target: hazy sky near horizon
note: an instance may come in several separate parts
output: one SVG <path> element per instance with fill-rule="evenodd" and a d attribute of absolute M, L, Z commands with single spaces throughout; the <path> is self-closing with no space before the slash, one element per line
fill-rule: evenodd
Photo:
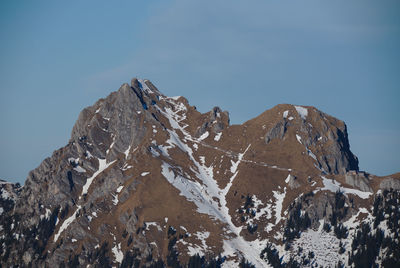
<path fill-rule="evenodd" d="M 229 111 L 232 124 L 241 123 L 280 103 L 311 105 L 346 122 L 352 151 L 359 157 L 361 169 L 379 175 L 386 175 L 400 171 L 400 48 L 400 1 L 345 0 L 333 1 L 218 1 L 196 1 L 190 0 L 160 1 L 25 1 L 0 1 L 0 178 L 24 183 L 29 171 L 35 168 L 55 150 L 67 144 L 73 125 L 82 109 L 119 88 L 121 84 L 136 76 L 149 79 L 167 96 L 183 95 L 201 111 L 205 112 L 216 106 Z"/>

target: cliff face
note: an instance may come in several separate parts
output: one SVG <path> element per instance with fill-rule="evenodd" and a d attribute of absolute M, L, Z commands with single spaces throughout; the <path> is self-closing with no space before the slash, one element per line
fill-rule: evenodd
<path fill-rule="evenodd" d="M 1 224 L 2 264 L 6 266 L 14 265 L 47 267 L 62 266 L 108 266 L 165 265 L 172 266 L 207 262 L 234 268 L 244 258 L 258 267 L 309 260 L 308 264 L 335 265 L 339 262 L 351 262 L 352 237 L 367 219 L 372 225 L 378 214 L 370 207 L 381 199 L 376 211 L 395 197 L 399 182 L 397 175 L 381 178 L 358 172 L 358 160 L 350 150 L 346 126 L 343 122 L 311 107 L 280 104 L 241 125 L 229 125 L 229 114 L 216 107 L 210 112 L 201 114 L 182 97 L 166 97 L 148 80 L 132 79 L 131 85 L 123 84 L 120 89 L 82 111 L 73 128 L 69 143 L 42 162 L 40 166 L 31 172 L 22 188 L 8 184 L 1 184 L 3 190 L 12 193 L 12 201 L 2 203 Z M 324 244 L 328 238 L 339 250 L 328 257 L 312 248 L 308 235 Z M 304 258 L 297 257 L 299 248 L 306 248 L 317 256 Z M 396 225 L 385 230 L 386 237 L 398 230 Z M 392 224 L 379 218 L 380 222 L 375 228 Z M 278 253 L 285 258 L 279 261 L 275 257 Z"/>

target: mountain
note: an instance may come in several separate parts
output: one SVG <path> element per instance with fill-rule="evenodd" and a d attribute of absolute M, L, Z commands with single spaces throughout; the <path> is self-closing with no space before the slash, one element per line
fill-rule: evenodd
<path fill-rule="evenodd" d="M 359 170 L 357 157 L 351 152 L 345 123 L 310 106 L 278 105 L 241 125 L 230 125 L 228 112 L 216 107 L 203 115 L 183 97 L 166 97 L 149 81 L 135 78 L 105 98 L 84 109 L 72 129 L 71 138 L 66 146 L 57 150 L 28 175 L 24 186 L 1 182 L 0 212 L 1 264 L 5 267 L 251 267 L 331 267 L 339 265 L 370 268 L 374 263 L 388 268 L 400 265 L 399 239 L 400 209 L 400 172 L 383 178 Z"/>

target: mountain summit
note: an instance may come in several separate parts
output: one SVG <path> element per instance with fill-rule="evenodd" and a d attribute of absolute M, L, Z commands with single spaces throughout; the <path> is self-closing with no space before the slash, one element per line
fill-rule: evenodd
<path fill-rule="evenodd" d="M 69 143 L 41 163 L 39 167 L 30 172 L 23 187 L 5 182 L 1 183 L 0 222 L 1 266 L 68 267 L 234 267 L 278 267 L 315 266 L 330 267 L 338 265 L 365 267 L 376 264 L 389 267 L 399 265 L 399 209 L 400 173 L 384 177 L 378 177 L 359 170 L 357 157 L 351 152 L 345 123 L 312 107 L 281 104 L 240 125 L 230 125 L 228 112 L 216 107 L 203 115 L 183 97 L 165 97 L 150 81 L 133 78 L 130 85 L 125 83 L 115 92 L 82 111 L 73 127 Z"/>

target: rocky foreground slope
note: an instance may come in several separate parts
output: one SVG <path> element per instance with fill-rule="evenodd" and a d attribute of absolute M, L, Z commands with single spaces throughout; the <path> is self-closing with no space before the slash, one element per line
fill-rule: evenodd
<path fill-rule="evenodd" d="M 345 123 L 312 107 L 281 104 L 240 125 L 229 125 L 229 114 L 216 107 L 208 113 L 201 114 L 182 97 L 166 97 L 148 80 L 133 79 L 131 85 L 123 84 L 120 89 L 82 111 L 74 127 L 68 144 L 43 161 L 39 167 L 31 171 L 23 187 L 1 181 L 0 220 L 1 267 L 12 267 L 239 267 L 333 267 L 337 265 L 360 267 L 370 267 L 376 264 L 385 267 L 400 267 L 399 227 L 400 221 L 400 173 L 385 177 L 378 177 L 358 170 L 358 159 L 351 153 Z"/>

